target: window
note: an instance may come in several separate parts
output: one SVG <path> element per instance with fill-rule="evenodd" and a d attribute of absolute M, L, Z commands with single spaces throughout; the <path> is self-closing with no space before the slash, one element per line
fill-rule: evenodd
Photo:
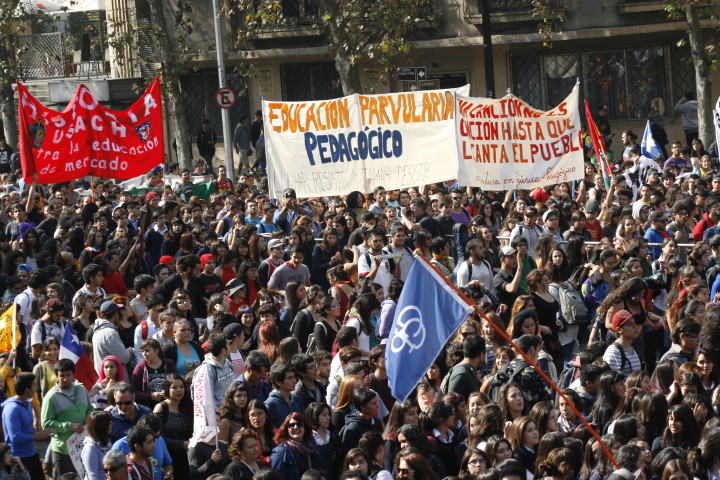
<path fill-rule="evenodd" d="M 510 55 L 510 70 L 514 94 L 536 108 L 544 110 L 554 107 L 569 94 L 577 78 L 582 80 L 581 96 L 587 99 L 592 109 L 603 104 L 609 105 L 611 119 L 628 120 L 645 118 L 652 98 L 661 97 L 670 106 L 688 90 L 694 90 L 694 69 L 687 60 L 689 53 L 686 49 L 674 47 L 647 47 L 599 52 L 538 55 Z M 666 70 L 669 57 L 671 70 Z"/>

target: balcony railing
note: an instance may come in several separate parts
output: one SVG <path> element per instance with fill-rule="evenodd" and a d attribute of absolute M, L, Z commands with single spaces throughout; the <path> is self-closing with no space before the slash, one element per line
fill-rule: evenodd
<path fill-rule="evenodd" d="M 280 14 L 274 19 L 264 23 L 263 28 L 267 28 L 271 29 L 275 28 L 280 29 L 319 25 L 321 22 L 319 11 L 319 4 L 318 0 L 284 0 L 281 2 L 282 8 Z"/>
<path fill-rule="evenodd" d="M 529 12 L 532 8 L 531 2 L 528 0 L 489 0 L 490 13 L 516 13 Z M 465 0 L 465 15 L 471 15 L 482 14 L 481 0 Z M 560 0 L 551 0 L 551 6 L 556 7 L 560 7 L 562 3 Z"/>

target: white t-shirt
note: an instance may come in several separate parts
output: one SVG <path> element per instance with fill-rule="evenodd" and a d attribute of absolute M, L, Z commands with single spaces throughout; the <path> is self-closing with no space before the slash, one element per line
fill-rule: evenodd
<path fill-rule="evenodd" d="M 363 351 L 369 352 L 370 348 L 369 346 L 370 340 L 370 336 L 363 332 L 362 326 L 360 320 L 356 317 L 350 317 L 347 321 L 346 326 L 354 328 L 358 333 L 358 348 Z M 368 360 L 368 356 L 364 355 L 360 358 L 363 360 Z"/>
<path fill-rule="evenodd" d="M 385 295 L 387 295 L 387 288 L 391 280 L 395 278 L 393 272 L 390 271 L 390 264 L 387 259 L 383 259 L 379 266 L 374 279 L 374 283 L 378 283 L 383 287 Z M 358 266 L 358 274 L 362 276 L 371 272 L 373 267 L 373 261 L 372 256 L 368 251 L 368 255 L 363 254 L 359 257 Z"/>
<path fill-rule="evenodd" d="M 49 325 L 42 321 L 37 321 L 34 325 L 31 334 L 31 346 L 40 344 L 41 345 L 43 341 L 51 337 L 55 337 L 59 341 L 61 341 L 63 333 L 62 324 L 60 323 Z M 45 336 L 44 340 L 42 335 L 43 329 L 44 324 Z"/>

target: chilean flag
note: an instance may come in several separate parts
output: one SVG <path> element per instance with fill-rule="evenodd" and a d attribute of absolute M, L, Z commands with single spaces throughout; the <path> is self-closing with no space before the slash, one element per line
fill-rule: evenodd
<path fill-rule="evenodd" d="M 75 363 L 76 369 L 75 378 L 82 383 L 89 391 L 95 384 L 99 378 L 92 362 L 82 346 L 72 327 L 68 324 L 65 325 L 64 331 L 59 354 L 59 359 L 70 359 Z"/>

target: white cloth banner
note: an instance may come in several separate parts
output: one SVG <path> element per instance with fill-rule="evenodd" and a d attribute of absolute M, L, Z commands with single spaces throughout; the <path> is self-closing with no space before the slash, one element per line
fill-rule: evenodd
<path fill-rule="evenodd" d="M 374 95 L 354 95 L 326 101 L 288 102 L 263 101 L 263 109 L 270 195 L 274 198 L 281 198 L 283 189 L 292 187 L 300 198 L 341 195 L 354 191 L 371 192 L 377 185 L 392 189 L 455 179 L 457 172 L 454 93 L 468 95 L 469 85 L 458 89 L 435 90 Z"/>
<path fill-rule="evenodd" d="M 576 85 L 570 95 L 556 108 L 546 112 L 535 109 L 513 95 L 508 95 L 501 99 L 473 98 L 457 95 L 456 115 L 458 155 L 459 162 L 458 179 L 461 185 L 478 186 L 486 190 L 530 189 L 583 178 L 583 151 L 579 135 L 581 123 L 578 108 L 579 83 Z"/>

